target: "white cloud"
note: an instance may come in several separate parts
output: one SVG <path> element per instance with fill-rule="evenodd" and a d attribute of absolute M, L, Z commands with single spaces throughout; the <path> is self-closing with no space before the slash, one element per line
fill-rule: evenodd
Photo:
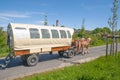
<path fill-rule="evenodd" d="M 56 16 L 56 14 L 55 13 L 51 13 L 41 12 L 26 12 L 26 14 L 31 15 L 43 15 L 52 16 Z"/>
<path fill-rule="evenodd" d="M 6 20 L 10 20 L 10 18 L 29 18 L 35 15 L 57 15 L 55 14 L 48 14 L 44 12 L 34 12 L 36 11 L 30 12 L 22 12 L 12 11 L 8 12 L 10 11 L 6 12 L 1 12 L 0 15 L 0 19 Z"/>
<path fill-rule="evenodd" d="M 45 13 L 43 12 L 26 12 L 26 14 L 31 15 L 45 15 Z"/>
<path fill-rule="evenodd" d="M 37 21 L 34 23 L 39 24 L 43 25 L 44 23 L 44 21 L 40 20 L 42 21 Z"/>
<path fill-rule="evenodd" d="M 0 13 L 0 17 L 6 17 L 19 18 L 24 18 L 31 17 L 27 15 L 22 13 L 12 12 L 3 12 L 5 13 Z"/>
<path fill-rule="evenodd" d="M 52 16 L 56 14 L 47 14 L 43 12 L 33 11 L 32 12 L 17 12 L 17 11 L 6 11 L 6 12 L 0 12 L 0 21 L 1 21 L 1 24 L 5 23 L 8 24 L 9 22 L 14 22 L 17 21 L 20 18 L 28 20 L 29 19 L 31 20 L 31 19 L 35 19 L 36 18 L 36 16 L 40 16 L 41 17 L 41 16 L 44 16 L 47 15 L 47 16 Z M 43 20 L 38 20 L 38 21 L 36 20 L 32 23 L 39 24 L 39 25 L 44 25 L 44 21 Z M 26 18 L 27 18 L 27 19 Z M 19 21 L 20 22 L 20 21 Z"/>
<path fill-rule="evenodd" d="M 6 17 L 6 20 L 10 18 L 28 18 L 32 16 L 33 15 L 46 15 L 46 13 L 42 12 L 21 12 L 12 11 L 8 12 L 2 12 L 0 13 L 0 17 L 1 19 L 5 19 Z"/>
<path fill-rule="evenodd" d="M 9 18 L 2 16 L 0 16 L 0 20 L 4 20 L 2 21 L 7 20 L 11 20 Z"/>
<path fill-rule="evenodd" d="M 1 12 L 0 15 L 0 21 L 3 22 L 9 22 L 13 21 L 13 18 L 26 18 L 31 17 L 27 14 L 18 12 Z"/>

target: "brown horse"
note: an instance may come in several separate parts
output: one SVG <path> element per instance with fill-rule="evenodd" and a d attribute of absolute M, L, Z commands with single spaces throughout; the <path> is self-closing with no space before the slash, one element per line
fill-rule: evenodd
<path fill-rule="evenodd" d="M 85 52 L 86 50 L 86 53 L 88 53 L 88 49 L 91 42 L 91 38 L 87 38 L 86 40 L 82 40 L 81 42 L 82 54 L 83 56 Z"/>
<path fill-rule="evenodd" d="M 81 42 L 85 40 L 85 38 L 80 39 L 74 40 L 73 44 L 77 50 L 75 51 L 79 52 L 81 48 Z"/>
<path fill-rule="evenodd" d="M 76 49 L 77 52 L 79 52 L 81 45 L 80 40 L 74 40 L 74 45 Z"/>
<path fill-rule="evenodd" d="M 88 49 L 91 41 L 91 38 L 86 38 L 88 39 L 83 38 L 75 40 L 74 40 L 73 44 L 77 50 L 75 51 L 78 52 L 82 49 L 82 55 L 84 55 L 85 51 L 88 53 Z"/>

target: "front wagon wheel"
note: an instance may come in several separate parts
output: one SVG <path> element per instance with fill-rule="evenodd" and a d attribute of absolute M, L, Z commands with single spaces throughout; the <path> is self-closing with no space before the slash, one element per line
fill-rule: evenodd
<path fill-rule="evenodd" d="M 30 66 L 35 66 L 38 62 L 39 60 L 37 55 L 33 54 L 32 54 L 28 56 L 27 59 L 27 65 Z"/>
<path fill-rule="evenodd" d="M 71 58 L 75 55 L 73 50 L 68 50 L 67 55 L 68 58 Z"/>

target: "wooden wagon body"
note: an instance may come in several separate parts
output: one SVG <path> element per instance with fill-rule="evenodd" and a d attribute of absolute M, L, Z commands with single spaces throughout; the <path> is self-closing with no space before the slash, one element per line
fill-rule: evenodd
<path fill-rule="evenodd" d="M 64 51 L 68 51 L 68 53 L 72 53 L 72 50 L 70 50 L 72 41 L 72 36 L 74 32 L 74 30 L 70 28 L 62 27 L 54 26 L 56 27 L 50 26 L 44 26 L 28 24 L 24 24 L 10 23 L 8 26 L 7 30 L 8 34 L 8 38 L 7 42 L 10 48 L 10 53 L 14 56 L 21 56 L 22 60 L 28 64 L 29 66 L 36 65 L 39 59 L 38 58 L 38 54 L 42 54 L 46 52 L 50 52 L 51 53 L 55 51 L 58 51 L 59 55 L 63 55 Z M 69 57 L 71 57 L 70 54 Z"/>

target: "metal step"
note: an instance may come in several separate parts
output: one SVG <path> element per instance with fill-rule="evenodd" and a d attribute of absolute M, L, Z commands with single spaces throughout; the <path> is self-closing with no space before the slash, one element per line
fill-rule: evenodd
<path fill-rule="evenodd" d="M 3 64 L 0 64 L 0 69 L 3 69 L 7 67 L 7 66 L 13 58 L 13 55 L 10 53 L 9 53 L 4 60 Z"/>

